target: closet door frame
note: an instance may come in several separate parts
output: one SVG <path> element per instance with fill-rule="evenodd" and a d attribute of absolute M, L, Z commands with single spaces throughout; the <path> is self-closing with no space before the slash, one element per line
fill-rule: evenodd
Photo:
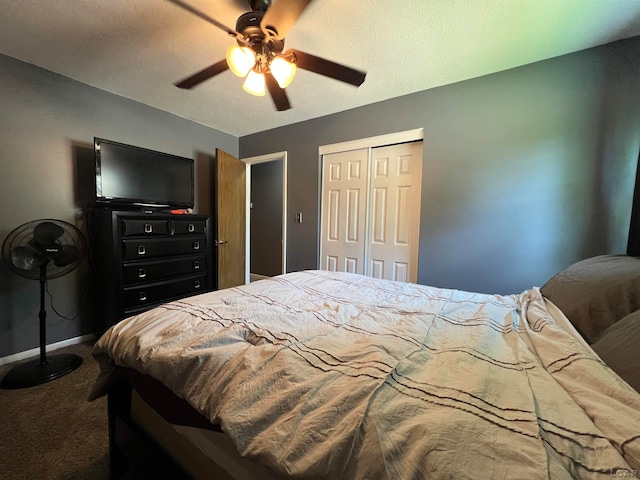
<path fill-rule="evenodd" d="M 322 269 L 321 247 L 323 230 L 322 220 L 323 192 L 324 183 L 323 172 L 323 156 L 334 153 L 339 153 L 354 150 L 369 149 L 369 158 L 373 149 L 390 145 L 424 140 L 424 128 L 411 130 L 343 142 L 319 146 L 318 167 L 319 178 L 318 193 L 318 217 L 317 258 L 317 268 Z M 365 242 L 365 259 L 368 253 L 368 242 Z M 368 220 L 365 234 L 368 239 Z M 365 275 L 369 267 L 365 265 Z M 369 200 L 367 197 L 367 204 Z"/>

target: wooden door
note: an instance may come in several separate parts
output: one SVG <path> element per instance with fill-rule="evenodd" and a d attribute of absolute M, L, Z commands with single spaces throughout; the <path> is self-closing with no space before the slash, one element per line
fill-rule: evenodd
<path fill-rule="evenodd" d="M 245 205 L 246 197 L 246 167 L 245 163 L 220 149 L 216 149 L 215 188 L 215 201 L 216 231 L 214 243 L 217 261 L 217 288 L 222 289 L 245 284 L 245 269 L 246 245 L 245 241 L 246 215 Z"/>

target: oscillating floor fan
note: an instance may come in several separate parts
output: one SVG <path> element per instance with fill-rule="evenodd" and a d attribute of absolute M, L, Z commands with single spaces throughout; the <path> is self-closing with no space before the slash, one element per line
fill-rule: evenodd
<path fill-rule="evenodd" d="M 12 272 L 29 279 L 39 280 L 40 284 L 40 353 L 39 358 L 13 367 L 4 377 L 0 383 L 0 388 L 13 389 L 29 387 L 52 381 L 71 372 L 81 365 L 83 358 L 72 354 L 59 354 L 47 356 L 46 349 L 46 324 L 45 293 L 46 281 L 66 275 L 78 266 L 86 251 L 86 241 L 78 228 L 64 221 L 48 219 L 43 219 L 26 223 L 11 231 L 3 243 L 2 250 L 3 259 Z"/>

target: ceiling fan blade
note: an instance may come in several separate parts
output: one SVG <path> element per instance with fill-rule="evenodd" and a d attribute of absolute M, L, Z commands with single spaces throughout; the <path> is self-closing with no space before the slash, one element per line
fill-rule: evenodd
<path fill-rule="evenodd" d="M 170 2 L 199 17 L 200 18 L 212 24 L 218 28 L 224 31 L 229 35 L 234 37 L 243 43 L 247 43 L 241 34 L 233 29 L 230 28 L 218 21 L 197 9 L 192 6 L 181 0 L 167 0 Z"/>
<path fill-rule="evenodd" d="M 80 250 L 76 247 L 72 245 L 64 245 L 59 256 L 55 257 L 54 260 L 55 265 L 59 267 L 63 267 L 69 265 L 75 261 L 80 257 Z"/>
<path fill-rule="evenodd" d="M 288 97 L 284 89 L 281 88 L 274 77 L 270 71 L 264 73 L 265 78 L 265 82 L 268 90 L 278 111 L 284 111 L 290 109 L 291 107 Z"/>
<path fill-rule="evenodd" d="M 182 80 L 174 84 L 181 89 L 190 89 L 201 83 L 226 70 L 229 68 L 226 59 L 224 59 Z"/>
<path fill-rule="evenodd" d="M 56 224 L 52 222 L 46 222 L 46 221 L 39 224 L 35 227 L 33 231 L 33 235 L 36 241 L 42 246 L 50 244 L 55 242 L 58 238 L 64 234 L 63 228 Z"/>
<path fill-rule="evenodd" d="M 291 49 L 283 54 L 287 57 L 292 57 L 294 62 L 298 68 L 304 69 L 316 73 L 356 86 L 360 86 L 364 81 L 366 76 L 366 72 L 361 71 L 318 57 L 295 49 Z"/>
<path fill-rule="evenodd" d="M 11 263 L 17 268 L 23 270 L 34 270 L 38 268 L 47 261 L 47 258 L 33 250 L 27 247 L 17 247 L 11 250 Z"/>
<path fill-rule="evenodd" d="M 261 22 L 261 29 L 266 33 L 282 40 L 288 33 L 303 12 L 312 0 L 275 0 L 271 6 L 267 10 Z"/>

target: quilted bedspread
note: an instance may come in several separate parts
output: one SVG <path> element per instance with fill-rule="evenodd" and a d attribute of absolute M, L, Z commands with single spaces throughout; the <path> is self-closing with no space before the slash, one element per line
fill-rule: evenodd
<path fill-rule="evenodd" d="M 461 479 L 470 478 L 541 479 L 640 477 L 640 396 L 604 365 L 592 351 L 558 323 L 558 315 L 536 288 L 511 296 L 489 295 L 379 280 L 351 274 L 307 270 L 174 302 L 124 320 L 107 331 L 93 348 L 102 370 L 96 389 L 116 365 L 133 368 L 160 381 L 222 429 L 232 439 L 241 454 L 266 466 L 281 477 L 347 479 Z"/>

